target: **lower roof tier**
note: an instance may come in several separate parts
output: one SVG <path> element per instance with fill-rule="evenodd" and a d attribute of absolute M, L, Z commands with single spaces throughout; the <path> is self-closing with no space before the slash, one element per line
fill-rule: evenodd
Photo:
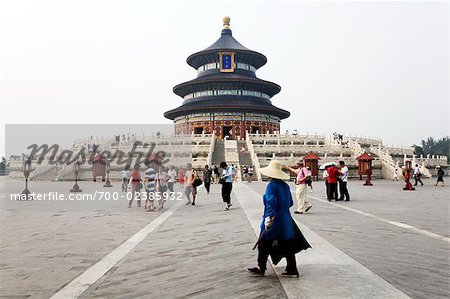
<path fill-rule="evenodd" d="M 279 108 L 265 101 L 255 99 L 231 98 L 226 99 L 207 98 L 186 103 L 174 109 L 168 111 L 164 113 L 164 116 L 169 119 L 173 120 L 177 117 L 194 113 L 205 112 L 226 112 L 230 111 L 235 112 L 264 113 L 272 115 L 284 119 L 290 116 L 290 112 Z"/>

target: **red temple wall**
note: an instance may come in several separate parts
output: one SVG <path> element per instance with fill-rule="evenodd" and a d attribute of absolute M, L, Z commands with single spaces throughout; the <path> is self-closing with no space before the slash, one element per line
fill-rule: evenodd
<path fill-rule="evenodd" d="M 181 123 L 175 125 L 175 134 L 189 134 L 193 132 L 197 127 L 206 133 L 204 134 L 211 134 L 214 130 L 216 134 L 216 138 L 221 139 L 223 135 L 223 127 L 232 127 L 232 139 L 238 139 L 239 136 L 241 139 L 245 139 L 245 132 L 247 131 L 252 132 L 252 128 L 258 127 L 259 133 L 265 133 L 268 131 L 272 133 L 280 130 L 280 125 L 277 123 L 268 122 L 264 121 L 248 121 L 226 120 L 218 120 L 214 121 L 204 121 Z"/>

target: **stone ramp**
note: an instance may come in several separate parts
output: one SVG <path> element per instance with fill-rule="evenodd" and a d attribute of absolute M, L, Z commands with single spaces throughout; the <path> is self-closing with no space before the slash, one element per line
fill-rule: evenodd
<path fill-rule="evenodd" d="M 300 223 L 295 219 L 307 239 L 311 243 L 312 248 L 297 254 L 297 263 L 300 274 L 300 279 L 284 278 L 280 276 L 285 266 L 284 261 L 277 266 L 275 270 L 286 293 L 289 298 L 409 298 L 409 297 L 334 246 Z M 244 184 L 239 183 L 234 185 L 234 192 L 245 214 L 253 229 L 256 236 L 259 235 L 262 210 L 261 195 Z"/>

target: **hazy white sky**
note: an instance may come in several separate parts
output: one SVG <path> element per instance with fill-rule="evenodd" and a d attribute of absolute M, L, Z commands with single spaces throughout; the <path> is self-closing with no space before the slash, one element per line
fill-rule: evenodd
<path fill-rule="evenodd" d="M 212 44 L 220 35 L 223 15 L 229 15 L 234 37 L 245 46 L 266 55 L 269 63 L 257 72 L 258 77 L 278 83 L 283 90 L 271 100 L 277 106 L 291 111 L 291 117 L 282 122 L 282 129 L 297 129 L 301 132 L 335 132 L 369 135 L 383 138 L 387 144 L 410 145 L 430 136 L 439 137 L 449 134 L 449 46 L 449 2 L 277 2 L 208 1 L 198 2 L 182 1 L 1 1 L 0 8 L 0 69 L 1 125 L 19 123 L 115 123 L 171 123 L 162 116 L 164 112 L 181 104 L 182 100 L 171 91 L 174 85 L 194 78 L 197 72 L 186 64 L 187 56 Z M 4 129 L 0 133 L 0 142 L 4 144 Z M 2 145 L 0 156 L 5 153 Z"/>

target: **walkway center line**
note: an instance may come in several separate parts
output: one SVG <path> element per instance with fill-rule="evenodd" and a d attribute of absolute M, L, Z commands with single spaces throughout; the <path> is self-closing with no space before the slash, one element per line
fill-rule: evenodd
<path fill-rule="evenodd" d="M 182 200 L 173 205 L 165 212 L 159 216 L 136 233 L 87 270 L 51 297 L 51 299 L 56 299 L 77 298 L 91 286 L 95 283 L 129 253 L 133 250 L 152 232 L 157 228 L 182 205 Z"/>
<path fill-rule="evenodd" d="M 412 231 L 416 233 L 431 237 L 440 240 L 450 243 L 450 238 L 422 229 L 415 227 L 411 225 L 391 220 L 381 217 L 365 212 L 352 208 L 339 204 L 330 202 L 326 200 L 313 196 L 309 195 L 307 196 L 321 202 L 332 205 L 339 208 L 358 214 L 371 218 L 405 229 Z"/>

